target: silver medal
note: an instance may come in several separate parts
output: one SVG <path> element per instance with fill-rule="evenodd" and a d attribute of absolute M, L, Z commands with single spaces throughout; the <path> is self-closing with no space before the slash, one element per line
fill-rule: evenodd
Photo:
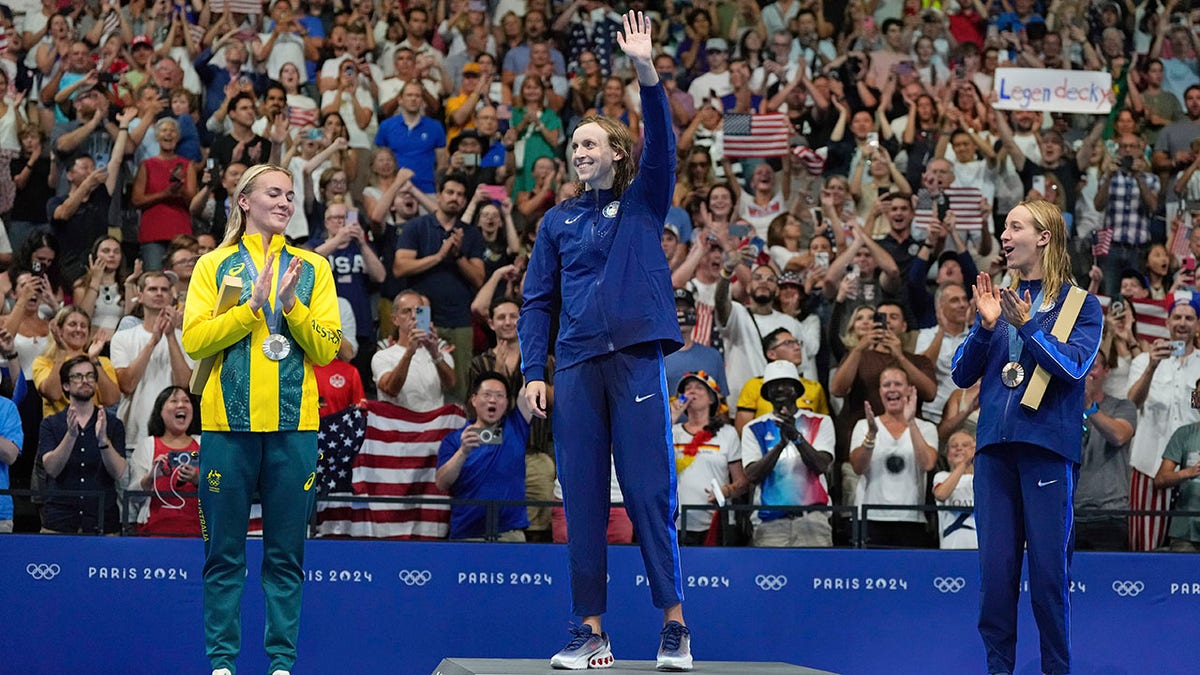
<path fill-rule="evenodd" d="M 1002 383 L 1007 387 L 1014 388 L 1018 386 L 1023 382 L 1025 376 L 1024 367 L 1019 363 L 1014 361 L 1006 364 L 1003 368 L 1001 374 Z"/>
<path fill-rule="evenodd" d="M 270 359 L 274 361 L 280 361 L 287 357 L 292 349 L 290 343 L 283 335 L 276 333 L 272 333 L 264 340 L 263 347 L 264 354 Z"/>

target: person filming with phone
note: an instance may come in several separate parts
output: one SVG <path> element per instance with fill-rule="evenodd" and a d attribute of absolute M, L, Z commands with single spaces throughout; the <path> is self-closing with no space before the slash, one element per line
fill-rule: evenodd
<path fill-rule="evenodd" d="M 199 500 L 194 494 L 199 484 L 199 443 L 193 433 L 199 431 L 192 401 L 184 387 L 168 386 L 157 394 L 148 423 L 148 436 L 141 438 L 129 459 L 129 475 L 128 490 L 153 491 L 153 496 L 143 501 L 137 512 L 138 533 L 143 535 L 199 537 L 201 532 L 199 516 Z"/>
<path fill-rule="evenodd" d="M 438 453 L 438 466 L 435 479 L 438 487 L 457 499 L 516 501 L 525 499 L 525 450 L 529 435 L 532 414 L 522 390 L 516 393 L 516 406 L 508 386 L 508 379 L 497 371 L 482 371 L 471 385 L 468 401 L 470 420 L 462 429 L 454 431 L 443 438 Z M 449 540 L 481 540 L 495 536 L 500 542 L 524 542 L 529 521 L 526 507 L 520 505 L 500 506 L 495 532 L 488 532 L 488 507 L 477 505 L 454 505 L 451 512 Z"/>
<path fill-rule="evenodd" d="M 453 389 L 456 380 L 454 356 L 442 349 L 430 318 L 431 313 L 428 300 L 417 291 L 409 289 L 398 294 L 393 303 L 392 321 L 394 328 L 390 346 L 376 353 L 371 362 L 373 376 L 380 400 L 418 412 L 433 410 L 445 405 L 445 394 Z"/>
<path fill-rule="evenodd" d="M 1140 266 L 1150 245 L 1150 226 L 1153 214 L 1159 206 L 1160 178 L 1153 173 L 1144 155 L 1145 141 L 1135 134 L 1126 134 L 1118 137 L 1118 154 L 1116 159 L 1105 159 L 1094 202 L 1096 210 L 1104 213 L 1104 227 L 1113 229 L 1111 251 L 1098 261 L 1105 278 L 1104 293 L 1110 296 L 1116 295 L 1122 269 Z"/>

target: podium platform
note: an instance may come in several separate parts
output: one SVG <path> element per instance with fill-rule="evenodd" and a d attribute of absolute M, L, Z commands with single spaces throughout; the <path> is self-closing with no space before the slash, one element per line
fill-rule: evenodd
<path fill-rule="evenodd" d="M 547 659 L 499 659 L 477 658 L 445 658 L 431 675 L 561 675 L 569 671 L 551 669 Z M 829 672 L 778 662 L 762 662 L 698 661 L 691 672 L 706 675 L 833 675 Z M 617 660 L 613 667 L 602 670 L 608 675 L 627 675 L 657 672 L 654 661 Z"/>

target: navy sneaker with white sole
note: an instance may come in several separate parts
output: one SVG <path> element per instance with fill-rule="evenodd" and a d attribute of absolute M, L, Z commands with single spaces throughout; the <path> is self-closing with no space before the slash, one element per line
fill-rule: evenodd
<path fill-rule="evenodd" d="M 551 658 L 550 664 L 552 668 L 559 669 L 575 670 L 607 668 L 611 667 L 615 661 L 611 651 L 611 645 L 607 633 L 595 634 L 589 625 L 569 628 L 573 636 L 571 642 Z"/>
<path fill-rule="evenodd" d="M 661 632 L 661 641 L 657 656 L 657 671 L 692 671 L 693 661 L 690 646 L 690 632 L 687 627 L 677 621 L 669 621 L 663 628 Z"/>

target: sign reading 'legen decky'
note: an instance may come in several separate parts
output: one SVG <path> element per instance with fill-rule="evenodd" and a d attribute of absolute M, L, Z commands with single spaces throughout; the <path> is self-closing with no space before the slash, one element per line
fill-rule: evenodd
<path fill-rule="evenodd" d="M 1114 97 L 1111 75 L 1107 72 L 1021 68 L 997 68 L 994 77 L 994 86 L 997 97 L 994 107 L 998 109 L 1103 114 L 1110 112 Z"/>

